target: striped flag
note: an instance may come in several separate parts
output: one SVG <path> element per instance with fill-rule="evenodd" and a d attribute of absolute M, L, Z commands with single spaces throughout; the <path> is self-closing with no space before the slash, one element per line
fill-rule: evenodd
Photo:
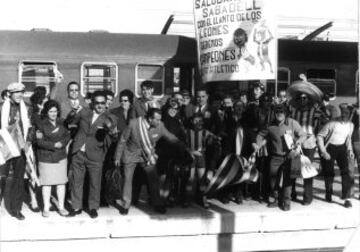
<path fill-rule="evenodd" d="M 249 182 L 253 183 L 257 181 L 259 177 L 259 173 L 255 166 L 256 158 L 256 152 L 254 152 L 249 159 L 244 158 L 244 157 L 233 154 L 231 154 L 225 157 L 220 166 L 211 180 L 205 192 L 207 194 L 211 194 L 222 188 L 226 186 L 231 185 L 237 184 L 245 182 Z"/>
<path fill-rule="evenodd" d="M 2 165 L 6 163 L 6 161 L 15 157 L 19 157 L 20 155 L 20 151 L 18 147 L 18 144 L 15 142 L 10 134 L 7 129 L 0 129 L 0 165 Z"/>

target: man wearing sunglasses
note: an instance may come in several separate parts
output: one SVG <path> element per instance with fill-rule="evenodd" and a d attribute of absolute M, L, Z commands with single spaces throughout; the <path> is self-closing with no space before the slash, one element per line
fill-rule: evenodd
<path fill-rule="evenodd" d="M 78 130 L 74 138 L 71 153 L 72 157 L 71 164 L 70 181 L 72 206 L 73 210 L 69 213 L 71 217 L 81 213 L 83 208 L 83 188 L 86 171 L 89 175 L 89 189 L 88 202 L 89 214 L 91 218 L 96 218 L 98 215 L 97 211 L 100 204 L 100 194 L 103 164 L 106 151 L 113 140 L 116 140 L 117 131 L 116 126 L 116 118 L 110 112 L 106 111 L 106 94 L 102 91 L 94 91 L 92 98 L 92 109 L 88 108 L 84 108 L 79 112 L 72 111 L 65 121 L 65 125 L 72 124 L 78 125 Z"/>

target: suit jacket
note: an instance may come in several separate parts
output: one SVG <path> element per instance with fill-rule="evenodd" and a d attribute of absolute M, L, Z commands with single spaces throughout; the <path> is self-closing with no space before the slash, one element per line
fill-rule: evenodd
<path fill-rule="evenodd" d="M 220 133 L 221 127 L 221 121 L 216 108 L 208 104 L 206 104 L 201 110 L 200 112 L 204 118 L 204 128 L 215 134 L 216 134 Z M 198 107 L 198 106 L 192 106 L 192 114 L 191 116 L 199 112 L 197 111 Z"/>
<path fill-rule="evenodd" d="M 92 120 L 94 113 L 91 109 L 87 108 L 83 108 L 80 112 L 76 114 L 71 119 L 71 114 L 66 120 L 66 125 L 71 124 L 78 124 L 78 130 L 74 138 L 73 143 L 71 149 L 71 153 L 74 154 L 80 150 L 85 143 L 85 153 L 87 154 L 87 158 L 93 161 L 98 162 L 103 162 L 105 154 L 112 141 L 116 138 L 111 133 L 116 126 L 116 118 L 107 111 L 103 112 L 92 124 Z M 112 126 L 110 130 L 105 126 L 105 122 L 109 120 L 112 122 Z"/>
<path fill-rule="evenodd" d="M 43 119 L 37 126 L 38 130 L 42 132 L 43 136 L 41 139 L 36 139 L 37 149 L 37 157 L 39 162 L 56 163 L 62 160 L 67 158 L 66 146 L 70 140 L 70 134 L 63 124 L 63 120 L 57 120 L 55 127 L 48 119 Z M 56 142 L 61 142 L 62 148 L 58 149 L 54 146 Z"/>
<path fill-rule="evenodd" d="M 147 160 L 146 155 L 143 149 L 142 144 L 142 140 L 140 134 L 139 122 L 139 118 L 131 120 L 129 124 L 125 129 L 122 134 L 117 146 L 115 154 L 115 160 L 121 160 L 125 163 L 131 163 L 144 162 Z M 151 142 L 154 147 L 158 140 L 162 137 L 166 138 L 169 142 L 178 142 L 179 140 L 165 128 L 164 124 L 161 122 L 158 127 L 149 129 L 149 137 Z"/>
<path fill-rule="evenodd" d="M 146 103 L 149 102 L 142 97 L 140 98 L 135 100 L 133 104 L 134 111 L 135 113 L 135 118 L 145 116 L 147 111 L 147 107 Z M 152 101 L 155 106 L 156 107 L 161 108 L 161 103 L 157 100 L 154 97 Z"/>
<path fill-rule="evenodd" d="M 127 119 L 125 118 L 124 113 L 124 109 L 120 106 L 116 108 L 110 110 L 110 114 L 111 113 L 116 116 L 117 120 L 117 127 L 119 135 L 120 136 L 129 123 L 131 119 L 135 118 L 135 113 L 133 108 L 131 107 L 128 111 L 128 115 Z"/>
<path fill-rule="evenodd" d="M 70 99 L 69 98 L 65 98 L 65 99 L 58 100 L 61 106 L 61 116 L 62 118 L 66 118 L 73 109 L 71 105 Z M 86 103 L 85 102 L 82 97 L 79 97 L 79 100 L 80 106 L 84 107 L 82 108 L 88 107 Z"/>

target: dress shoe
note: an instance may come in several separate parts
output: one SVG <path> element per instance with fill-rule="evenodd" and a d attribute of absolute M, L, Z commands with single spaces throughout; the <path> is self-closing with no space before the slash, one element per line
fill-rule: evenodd
<path fill-rule="evenodd" d="M 127 215 L 129 211 L 129 209 L 128 208 L 120 207 L 119 211 L 121 215 Z"/>
<path fill-rule="evenodd" d="M 345 200 L 344 205 L 345 208 L 351 208 L 352 206 L 352 204 L 350 200 Z"/>
<path fill-rule="evenodd" d="M 270 208 L 275 208 L 279 206 L 279 203 L 276 201 L 272 201 L 274 202 L 268 202 L 267 207 Z"/>
<path fill-rule="evenodd" d="M 229 204 L 230 200 L 228 197 L 223 197 L 219 199 L 221 203 L 225 204 Z"/>
<path fill-rule="evenodd" d="M 243 204 L 243 198 L 239 196 L 240 197 L 235 197 L 234 202 L 239 205 L 242 204 Z"/>
<path fill-rule="evenodd" d="M 331 203 L 332 201 L 332 195 L 330 194 L 326 194 L 325 199 L 327 202 Z"/>
<path fill-rule="evenodd" d="M 39 212 L 40 212 L 40 208 L 37 206 L 35 207 L 31 205 L 29 207 L 31 211 L 36 213 Z"/>
<path fill-rule="evenodd" d="M 154 211 L 160 214 L 165 214 L 167 210 L 165 206 L 155 206 L 154 209 Z"/>
<path fill-rule="evenodd" d="M 14 211 L 16 212 L 12 212 L 11 215 L 15 218 L 19 220 L 24 220 L 25 218 L 25 216 L 19 211 Z"/>
<path fill-rule="evenodd" d="M 50 211 L 49 210 L 45 211 L 45 209 L 42 213 L 42 217 L 47 218 L 50 216 Z"/>
<path fill-rule="evenodd" d="M 284 203 L 282 207 L 282 210 L 285 211 L 289 211 L 290 209 L 290 204 L 286 203 Z"/>
<path fill-rule="evenodd" d="M 73 217 L 77 215 L 80 215 L 82 213 L 82 209 L 79 209 L 75 210 L 71 210 L 69 214 L 68 213 L 67 217 Z"/>
<path fill-rule="evenodd" d="M 91 209 L 89 213 L 90 217 L 93 219 L 98 217 L 98 214 L 96 209 Z"/>
<path fill-rule="evenodd" d="M 69 214 L 69 213 L 66 209 L 62 208 L 64 209 L 59 209 L 58 211 L 59 215 L 63 217 L 67 217 Z"/>
<path fill-rule="evenodd" d="M 309 201 L 304 201 L 301 203 L 305 206 L 307 206 L 311 204 L 313 202 Z"/>

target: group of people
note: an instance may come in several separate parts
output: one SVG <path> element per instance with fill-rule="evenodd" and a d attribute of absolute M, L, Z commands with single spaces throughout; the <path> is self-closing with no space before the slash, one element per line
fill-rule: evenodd
<path fill-rule="evenodd" d="M 21 154 L 9 159 L 0 168 L 0 198 L 4 196 L 6 183 L 10 181 L 8 196 L 5 205 L 11 215 L 20 220 L 26 219 L 21 211 L 26 187 L 30 197 L 30 209 L 35 212 L 41 212 L 36 196 L 41 186 L 43 217 L 50 217 L 52 186 L 56 187 L 57 209 L 61 216 L 73 217 L 87 210 L 90 218 L 96 218 L 102 202 L 116 205 L 122 215 L 127 215 L 131 206 L 138 204 L 142 186 L 146 185 L 150 203 L 156 213 L 165 214 L 167 207 L 175 205 L 187 207 L 192 200 L 205 208 L 209 208 L 208 197 L 215 198 L 226 204 L 231 200 L 240 205 L 245 197 L 250 196 L 258 200 L 268 201 L 268 207 L 279 207 L 285 211 L 290 210 L 290 202 L 297 199 L 295 181 L 297 177 L 293 175 L 293 157 L 302 154 L 314 161 L 315 150 L 319 151 L 326 192 L 325 201 L 332 202 L 335 159 L 340 168 L 342 180 L 342 195 L 345 207 L 351 207 L 352 188 L 354 181 L 354 165 L 349 161 L 356 155 L 360 164 L 360 141 L 358 129 L 358 111 L 347 104 L 340 105 L 340 116 L 336 107 L 314 100 L 311 93 L 305 90 L 289 101 L 285 90 L 280 91 L 278 97 L 272 100 L 266 99 L 264 86 L 258 81 L 248 93 L 243 92 L 237 101 L 230 95 L 224 95 L 219 106 L 210 105 L 209 95 L 206 89 L 197 89 L 195 100 L 187 89 L 173 94 L 164 103 L 153 96 L 154 88 L 152 81 L 144 81 L 141 85 L 141 97 L 137 98 L 132 91 L 125 89 L 118 94 L 119 107 L 112 107 L 115 95 L 110 90 L 99 90 L 87 95 L 84 100 L 80 95 L 80 85 L 76 82 L 70 82 L 67 87 L 67 98 L 60 98 L 52 91 L 50 97 L 44 87 L 36 87 L 30 99 L 30 107 L 24 101 L 24 84 L 12 82 L 2 94 L 3 102 L 1 109 L 1 128 L 10 131 L 17 129 L 16 141 Z M 258 181 L 249 185 L 244 183 L 225 186 L 215 192 L 208 193 L 207 187 L 226 155 L 235 154 L 249 159 L 255 152 L 257 158 L 254 166 L 260 173 Z M 113 196 L 107 188 L 109 182 L 104 175 L 119 172 L 122 180 L 117 184 L 118 194 Z M 306 178 L 304 182 L 303 205 L 311 204 L 313 197 L 313 178 Z M 31 160 L 37 177 L 27 176 Z M 29 179 L 24 186 L 24 177 Z M 285 140 L 285 134 L 291 142 Z M 68 200 L 70 207 L 65 207 Z M 162 175 L 166 179 L 161 182 Z"/>

